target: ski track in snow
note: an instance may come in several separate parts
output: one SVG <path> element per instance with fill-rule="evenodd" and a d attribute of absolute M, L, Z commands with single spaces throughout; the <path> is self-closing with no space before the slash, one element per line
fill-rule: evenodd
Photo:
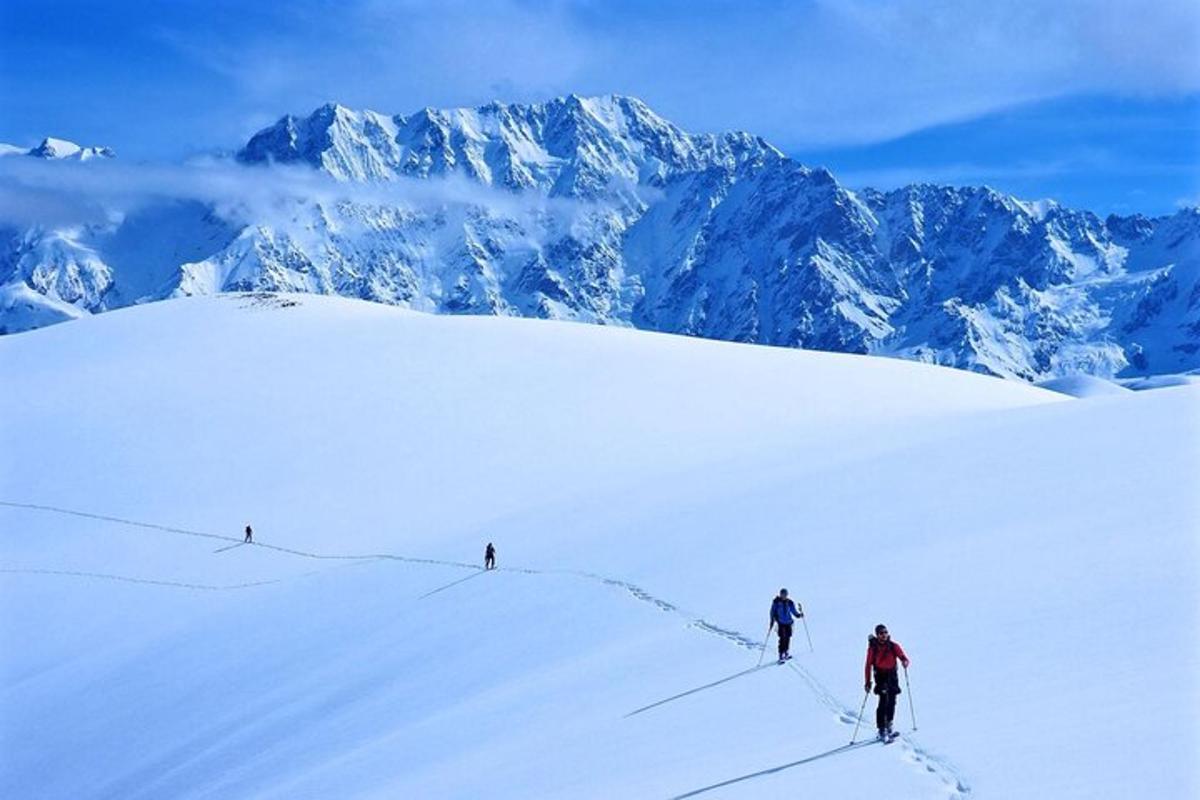
<path fill-rule="evenodd" d="M 971 794 L 970 786 L 958 769 L 946 759 L 935 755 L 918 743 L 911 733 L 901 735 L 900 739 L 908 760 L 928 773 L 938 778 L 946 785 L 950 798 L 965 799 Z M 856 711 L 848 708 L 808 670 L 792 661 L 786 664 L 803 679 L 819 702 L 831 711 L 846 726 L 853 726 L 858 720 Z M 721 628 L 701 618 L 691 618 L 688 626 L 707 634 L 719 637 L 749 651 L 758 652 L 765 646 L 764 642 L 754 640 L 736 631 Z M 663 611 L 683 614 L 679 608 L 652 595 L 634 584 L 583 572 L 574 572 L 581 576 L 602 581 L 606 584 L 622 588 L 637 599 L 651 604 Z M 662 701 L 638 710 L 644 711 L 667 701 Z M 773 769 L 754 774 L 767 774 L 777 771 Z"/>
<path fill-rule="evenodd" d="M 198 584 L 140 578 L 102 573 L 60 570 L 38 569 L 18 569 L 0 568 L 0 574 L 53 575 L 90 578 L 137 584 L 141 584 L 182 588 L 207 591 L 225 591 L 243 589 L 279 583 L 284 579 L 276 579 L 239 584 L 221 585 Z"/>
<path fill-rule="evenodd" d="M 295 556 L 313 559 L 353 561 L 387 560 L 476 570 L 472 574 L 435 589 L 416 599 L 423 599 L 488 572 L 506 572 L 529 575 L 566 575 L 597 581 L 622 591 L 662 612 L 684 617 L 688 627 L 725 640 L 745 650 L 759 653 L 765 646 L 765 642 L 757 641 L 734 630 L 722 628 L 648 592 L 636 584 L 580 570 L 501 567 L 486 571 L 478 565 L 454 561 L 411 557 L 385 553 L 357 555 L 324 554 L 293 549 L 260 542 L 245 542 L 237 537 L 185 529 L 45 505 L 0 501 L 0 506 L 75 516 L 182 535 L 208 538 L 255 546 Z M 907 760 L 944 783 L 952 799 L 961 800 L 970 796 L 972 790 L 958 768 L 946 758 L 934 754 L 919 743 L 910 732 L 899 737 Z M 229 585 L 208 585 L 135 578 L 99 573 L 36 569 L 0 569 L 0 574 L 26 574 L 72 576 L 209 591 L 234 590 L 279 583 L 284 579 Z M 857 712 L 844 704 L 807 669 L 791 661 L 786 665 L 803 680 L 820 703 L 832 712 L 843 725 L 852 726 L 858 722 Z M 632 712 L 639 713 L 691 693 L 690 691 Z M 773 768 L 744 778 L 768 774 L 779 770 Z M 233 548 L 220 548 L 216 553 Z"/>
<path fill-rule="evenodd" d="M 900 734 L 899 740 L 903 745 L 908 760 L 939 778 L 946 784 L 952 798 L 965 798 L 971 794 L 971 788 L 956 766 L 944 758 L 933 754 L 918 743 L 911 733 Z M 847 726 L 857 724 L 858 720 L 857 711 L 846 708 L 811 672 L 790 660 L 787 665 L 807 683 L 810 689 L 820 702 L 836 714 L 839 720 Z"/>
<path fill-rule="evenodd" d="M 261 542 L 246 542 L 240 537 L 204 532 L 92 513 L 46 505 L 0 501 L 0 506 L 62 514 L 183 535 L 206 538 L 264 548 L 300 557 L 319 560 L 390 560 L 474 569 L 479 569 L 478 565 L 462 562 L 408 557 L 391 554 L 323 554 L 293 549 Z"/>

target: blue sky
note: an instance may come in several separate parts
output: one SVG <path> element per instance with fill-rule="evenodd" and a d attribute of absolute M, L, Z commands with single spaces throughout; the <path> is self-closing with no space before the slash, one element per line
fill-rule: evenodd
<path fill-rule="evenodd" d="M 126 159 L 172 161 L 197 152 L 235 148 L 256 130 L 285 113 L 304 113 L 329 100 L 398 114 L 422 107 L 537 100 L 568 92 L 636 94 L 669 119 L 692 131 L 751 130 L 806 162 L 830 167 L 845 184 L 886 188 L 912 181 L 987 184 L 1028 198 L 1051 197 L 1100 212 L 1167 214 L 1183 203 L 1200 203 L 1200 4 L 1171 0 L 1026 0 L 1022 2 L 866 0 L 631 2 L 624 0 L 383 2 L 379 0 L 295 0 L 286 4 L 180 0 L 156 3 L 44 1 L 0 4 L 0 141 L 31 145 L 47 134 L 114 148 Z"/>

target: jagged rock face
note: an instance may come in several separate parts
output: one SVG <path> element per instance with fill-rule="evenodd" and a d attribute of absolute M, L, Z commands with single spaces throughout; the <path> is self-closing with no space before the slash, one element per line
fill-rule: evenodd
<path fill-rule="evenodd" d="M 616 183 L 636 184 L 657 170 L 695 171 L 717 164 L 735 165 L 740 159 L 768 152 L 778 159 L 783 156 L 762 141 L 746 135 L 698 136 L 688 134 L 654 114 L 641 101 L 627 97 L 583 98 L 572 96 L 543 104 L 507 105 L 495 103 L 477 109 L 425 110 L 412 115 L 388 117 L 371 111 L 356 112 L 338 105 L 325 105 L 306 118 L 288 116 L 253 137 L 237 157 L 247 163 L 305 163 L 344 180 L 444 177 L 455 173 L 483 184 L 512 190 L 535 189 L 554 197 L 609 197 Z"/>
<path fill-rule="evenodd" d="M 0 230 L 0 333 L 14 333 L 75 318 L 86 312 L 97 312 L 107 309 L 105 301 L 112 287 L 113 277 L 111 268 L 94 252 L 76 240 L 69 231 L 50 231 L 35 228 L 24 231 Z"/>
<path fill-rule="evenodd" d="M 335 201 L 312 199 L 236 230 L 211 219 L 182 225 L 183 256 L 147 293 L 121 292 L 123 265 L 106 263 L 103 237 L 85 241 L 119 288 L 104 293 L 103 270 L 90 265 L 91 282 L 54 259 L 40 272 L 14 254 L 0 257 L 0 265 L 23 263 L 8 280 L 88 311 L 162 296 L 244 290 L 279 290 L 334 293 L 443 313 L 519 315 L 574 319 L 738 341 L 915 358 L 1007 376 L 1038 379 L 1080 372 L 1104 376 L 1164 373 L 1200 368 L 1200 210 L 1190 209 L 1162 219 L 1099 217 L 1046 202 L 1031 204 L 986 189 L 917 185 L 885 193 L 847 191 L 826 170 L 805 168 L 749 133 L 698 136 L 686 133 L 631 97 L 569 97 L 542 104 L 489 106 L 390 116 L 329 105 L 304 118 L 288 116 L 253 137 L 237 156 L 243 164 L 305 164 L 349 186 L 380 191 Z"/>

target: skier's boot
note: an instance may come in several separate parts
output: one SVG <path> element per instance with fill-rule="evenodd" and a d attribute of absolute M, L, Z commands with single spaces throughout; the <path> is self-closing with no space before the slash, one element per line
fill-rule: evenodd
<path fill-rule="evenodd" d="M 878 729 L 877 738 L 879 741 L 886 742 L 888 737 L 887 736 L 887 729 L 883 728 Z"/>

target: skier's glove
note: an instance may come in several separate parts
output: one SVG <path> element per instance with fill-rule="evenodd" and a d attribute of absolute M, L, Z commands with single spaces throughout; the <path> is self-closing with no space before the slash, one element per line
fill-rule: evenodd
<path fill-rule="evenodd" d="M 871 689 L 871 684 L 869 681 L 865 683 L 864 688 L 865 693 L 869 693 Z"/>

